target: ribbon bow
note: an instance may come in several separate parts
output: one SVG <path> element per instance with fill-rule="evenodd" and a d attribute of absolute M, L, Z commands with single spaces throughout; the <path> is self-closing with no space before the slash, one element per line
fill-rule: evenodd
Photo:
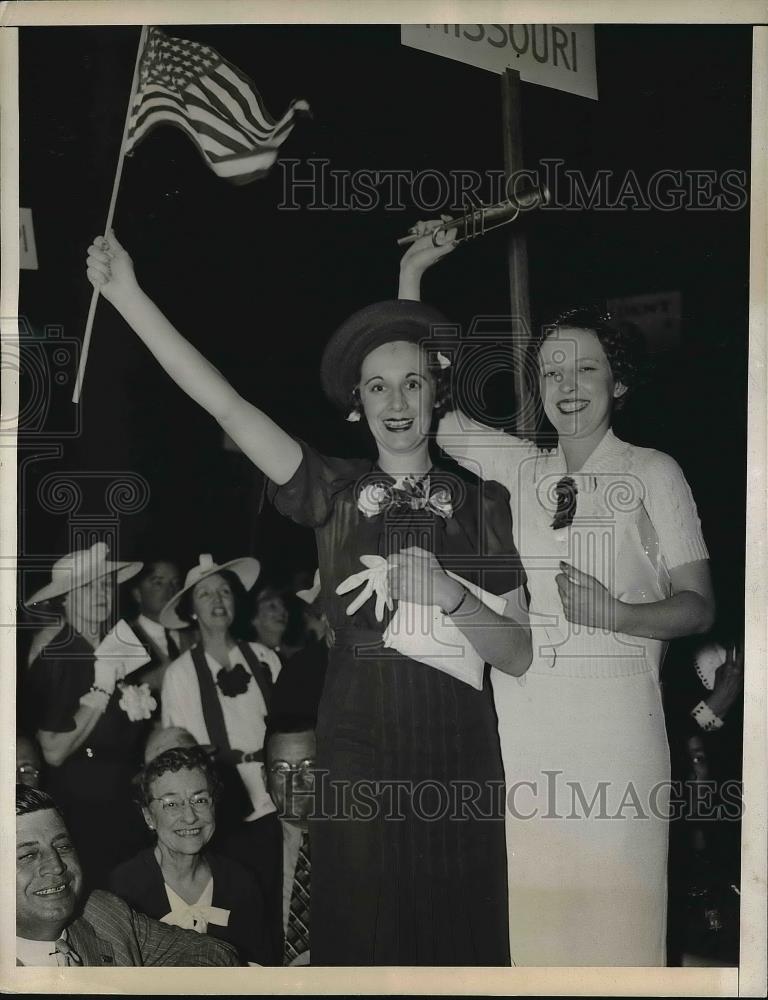
<path fill-rule="evenodd" d="M 565 476 L 558 481 L 555 488 L 557 507 L 551 526 L 554 530 L 570 526 L 573 521 L 576 509 L 578 490 L 575 481 L 571 477 Z"/>
<path fill-rule="evenodd" d="M 238 663 L 230 669 L 221 668 L 216 677 L 216 683 L 224 696 L 231 697 L 235 697 L 246 692 L 252 675 L 244 668 L 242 664 Z"/>
<path fill-rule="evenodd" d="M 161 918 L 160 922 L 188 930 L 192 930 L 201 933 L 206 933 L 209 924 L 226 927 L 229 921 L 230 910 L 210 905 L 195 904 L 172 910 L 169 914 Z"/>
<path fill-rule="evenodd" d="M 407 475 L 400 486 L 379 482 L 369 483 L 361 489 L 357 504 L 359 510 L 367 517 L 372 517 L 386 510 L 428 510 L 446 519 L 453 516 L 452 498 L 448 489 L 442 486 L 431 491 L 429 475 L 419 480 Z"/>

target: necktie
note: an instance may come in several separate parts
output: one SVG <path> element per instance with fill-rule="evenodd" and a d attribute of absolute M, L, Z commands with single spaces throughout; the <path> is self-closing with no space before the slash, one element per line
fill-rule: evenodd
<path fill-rule="evenodd" d="M 82 961 L 80 957 L 64 938 L 59 938 L 55 944 L 55 950 L 58 966 L 82 966 Z"/>
<path fill-rule="evenodd" d="M 289 965 L 294 959 L 308 951 L 310 947 L 310 893 L 311 871 L 310 848 L 308 833 L 303 831 L 294 876 L 292 893 L 285 937 L 284 958 L 283 965 Z"/>
<path fill-rule="evenodd" d="M 171 631 L 165 628 L 165 635 L 169 660 L 174 660 L 178 658 L 180 654 L 180 650 L 178 645 L 173 638 Z"/>
<path fill-rule="evenodd" d="M 571 477 L 565 476 L 556 483 L 557 508 L 551 527 L 556 530 L 571 525 L 576 511 L 576 499 L 578 492 L 575 481 Z"/>

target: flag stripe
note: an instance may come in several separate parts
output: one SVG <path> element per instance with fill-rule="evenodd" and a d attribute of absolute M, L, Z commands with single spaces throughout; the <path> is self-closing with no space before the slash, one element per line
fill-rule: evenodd
<path fill-rule="evenodd" d="M 277 158 L 277 150 L 255 153 L 250 155 L 237 157 L 230 160 L 217 163 L 214 168 L 219 176 L 228 178 L 244 171 L 260 171 L 265 174 Z"/>
<path fill-rule="evenodd" d="M 223 62 L 219 70 L 223 78 L 229 80 L 237 91 L 241 93 L 247 104 L 256 125 L 269 130 L 275 125 L 274 120 L 265 107 L 259 93 L 249 79 L 243 73 L 230 63 Z"/>
<path fill-rule="evenodd" d="M 191 125 L 188 119 L 171 110 L 161 108 L 152 112 L 141 122 L 136 131 L 138 142 L 153 128 L 164 123 L 173 124 L 183 129 L 193 140 L 210 164 L 229 158 L 234 154 L 230 146 L 218 143 L 212 138 L 201 133 Z M 237 151 L 240 155 L 243 151 Z"/>
<path fill-rule="evenodd" d="M 180 113 L 174 108 L 161 102 L 151 102 L 137 121 L 135 128 L 137 134 L 136 143 L 141 138 L 145 130 L 146 121 L 150 119 L 154 122 L 161 122 L 164 118 L 173 123 L 183 122 L 185 126 L 200 144 L 214 155 L 226 156 L 246 151 L 243 146 L 235 146 L 227 141 L 219 141 L 215 135 L 207 134 L 192 124 L 187 116 Z"/>
<path fill-rule="evenodd" d="M 258 140 L 269 134 L 269 130 L 261 125 L 253 121 L 246 103 L 238 91 L 231 89 L 227 81 L 219 72 L 207 77 L 205 81 L 205 91 L 211 95 L 212 103 L 217 102 L 221 108 L 226 108 L 244 130 Z"/>
<path fill-rule="evenodd" d="M 189 120 L 195 128 L 195 123 L 199 123 L 199 131 L 222 147 L 218 152 L 226 153 L 227 150 L 241 152 L 253 149 L 253 143 L 249 137 L 231 127 L 229 123 L 210 114 L 205 106 L 196 106 L 190 109 L 187 104 L 164 92 L 164 88 L 157 88 L 158 96 L 144 99 L 141 105 L 141 114 L 136 118 L 137 128 L 146 109 L 155 111 L 168 108 L 169 112 L 181 114 Z"/>
<path fill-rule="evenodd" d="M 212 110 L 210 105 L 196 98 L 193 93 L 188 97 L 187 104 L 188 117 L 202 128 L 212 129 L 228 142 L 236 146 L 241 146 L 245 149 L 252 148 L 254 144 L 252 137 L 233 125 L 231 122 Z"/>

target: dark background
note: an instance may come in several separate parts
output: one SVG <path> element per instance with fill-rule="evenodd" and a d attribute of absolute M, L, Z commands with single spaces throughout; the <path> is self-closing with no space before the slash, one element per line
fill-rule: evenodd
<path fill-rule="evenodd" d="M 349 454 L 366 446 L 362 437 L 332 411 L 319 389 L 319 358 L 329 334 L 353 309 L 396 294 L 399 251 L 394 240 L 424 213 L 411 205 L 403 211 L 278 211 L 284 177 L 278 165 L 264 181 L 238 188 L 214 177 L 181 131 L 161 127 L 126 162 L 114 226 L 146 289 L 179 328 L 252 400 L 290 430 L 330 453 Z M 743 606 L 748 260 L 748 207 L 738 211 L 546 211 L 528 221 L 531 297 L 535 324 L 556 307 L 645 292 L 680 290 L 684 309 L 680 347 L 657 357 L 655 379 L 635 397 L 617 428 L 622 437 L 669 452 L 682 464 L 697 499 L 713 562 L 723 623 L 739 622 Z M 172 384 L 107 302 L 99 303 L 80 413 L 71 403 L 72 367 L 61 366 L 62 384 L 50 379 L 23 435 L 21 554 L 45 564 L 68 549 L 71 514 L 45 511 L 37 499 L 40 480 L 53 471 L 133 471 L 146 478 L 152 494 L 144 511 L 122 517 L 119 558 L 171 553 L 187 568 L 203 550 L 222 560 L 252 552 L 264 561 L 267 576 L 287 579 L 296 568 L 315 566 L 312 536 L 283 521 L 266 505 L 258 515 L 263 484 L 242 455 L 224 450 L 221 430 Z M 503 168 L 499 76 L 400 45 L 399 27 L 169 26 L 167 32 L 209 44 L 255 80 L 271 113 L 279 115 L 293 96 L 309 99 L 315 117 L 299 123 L 283 148 L 283 157 L 329 159 L 332 169 L 497 170 Z M 618 26 L 596 26 L 599 101 L 523 83 L 524 154 L 527 167 L 554 156 L 589 177 L 602 168 L 622 177 L 631 168 L 642 182 L 658 169 L 749 169 L 751 28 L 735 26 Z M 140 29 L 127 28 L 22 28 L 20 37 L 21 204 L 33 209 L 40 270 L 21 272 L 20 310 L 50 371 L 59 371 L 46 326 L 61 327 L 64 338 L 81 340 L 91 292 L 83 267 L 86 246 L 104 226 Z M 425 296 L 465 325 L 475 315 L 509 312 L 504 235 L 497 233 L 459 250 L 426 277 Z M 48 579 L 42 570 L 25 576 L 25 593 Z M 34 396 L 35 375 L 28 364 L 21 387 Z M 60 436 L 78 417 L 80 430 L 73 438 Z M 60 444 L 60 454 L 45 458 L 44 443 Z M 102 493 L 88 500 L 97 519 Z"/>

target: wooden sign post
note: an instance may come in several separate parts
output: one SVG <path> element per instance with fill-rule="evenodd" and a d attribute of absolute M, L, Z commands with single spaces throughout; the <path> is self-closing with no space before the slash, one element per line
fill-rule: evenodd
<path fill-rule="evenodd" d="M 519 436 L 527 437 L 534 428 L 526 426 L 532 421 L 530 389 L 526 375 L 526 361 L 531 329 L 531 320 L 528 275 L 527 237 L 516 227 L 512 227 L 508 239 L 508 268 L 510 288 L 510 316 L 519 320 L 519 324 L 513 326 L 514 367 L 515 431 Z M 522 117 L 520 72 L 507 68 L 501 76 L 503 146 L 505 177 L 507 184 L 523 166 Z"/>

